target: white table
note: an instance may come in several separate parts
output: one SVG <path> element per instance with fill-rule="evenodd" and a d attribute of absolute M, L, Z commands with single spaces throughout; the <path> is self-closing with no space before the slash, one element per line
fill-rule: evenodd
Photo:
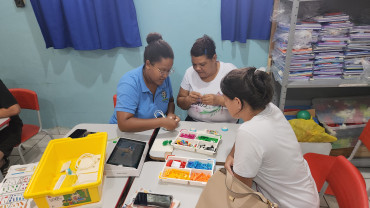
<path fill-rule="evenodd" d="M 140 132 L 121 132 L 119 129 L 117 124 L 97 124 L 83 123 L 77 125 L 70 130 L 65 136 L 66 137 L 70 135 L 72 133 L 77 129 L 85 129 L 89 132 L 107 132 L 108 134 L 108 143 L 106 151 L 106 155 L 110 155 L 114 148 L 115 144 L 111 143 L 121 137 L 134 139 L 139 141 L 148 142 L 151 138 L 154 131 L 153 130 L 149 130 Z"/>
<path fill-rule="evenodd" d="M 108 140 L 111 140 L 118 137 L 123 137 L 130 138 L 142 141 L 149 141 L 153 132 L 153 130 L 149 130 L 140 132 L 129 133 L 131 132 L 121 132 L 119 129 L 117 124 L 99 124 L 84 123 L 74 126 L 65 136 L 67 137 L 77 129 L 85 129 L 89 131 L 90 132 L 107 132 L 108 134 Z"/>
<path fill-rule="evenodd" d="M 237 130 L 241 124 L 223 123 L 213 123 L 197 122 L 181 121 L 178 128 L 173 131 L 166 131 L 161 129 L 158 133 L 156 138 L 167 139 L 174 139 L 178 134 L 181 129 L 187 129 L 196 128 L 197 131 L 206 129 L 215 130 L 219 132 L 222 136 L 222 138 L 215 155 L 207 155 L 199 153 L 186 151 L 184 150 L 174 148 L 172 155 L 187 157 L 196 158 L 215 158 L 218 165 L 223 165 L 234 144 Z M 322 154 L 329 155 L 331 148 L 331 143 L 300 143 L 301 148 L 303 154 L 310 152 Z M 166 152 L 162 151 L 156 151 L 150 150 L 149 154 L 152 159 L 160 160 L 164 161 Z M 224 127 L 228 127 L 228 131 L 224 131 L 220 130 Z"/>
<path fill-rule="evenodd" d="M 83 208 L 92 208 L 111 207 L 111 208 L 115 207 L 122 192 L 123 191 L 128 180 L 128 178 L 105 178 L 103 182 L 103 187 L 101 200 L 98 203 L 88 204 L 80 207 Z"/>
<path fill-rule="evenodd" d="M 94 203 L 78 206 L 80 208 L 103 208 L 107 207 L 111 208 L 115 207 L 120 196 L 125 186 L 128 179 L 129 178 L 113 178 L 115 179 L 109 178 L 105 178 L 103 182 L 102 196 L 100 201 L 96 203 Z M 38 208 L 34 201 L 31 201 L 30 204 L 29 208 Z"/>
<path fill-rule="evenodd" d="M 10 120 L 10 118 L 8 117 L 4 118 L 0 118 L 0 131 L 6 127 L 7 127 Z"/>
<path fill-rule="evenodd" d="M 65 135 L 65 137 L 69 136 L 74 130 L 79 129 L 85 129 L 90 132 L 108 132 L 108 143 L 106 153 L 108 156 L 112 151 L 114 146 L 112 142 L 114 140 L 118 137 L 125 137 L 148 142 L 150 140 L 153 130 L 146 131 L 134 133 L 127 133 L 121 132 L 118 128 L 117 124 L 92 124 L 85 123 L 77 125 L 70 131 Z M 128 180 L 127 176 L 123 178 L 105 178 L 103 182 L 103 188 L 101 201 L 97 203 L 92 204 L 88 204 L 82 207 L 86 208 L 111 207 L 115 207 L 121 194 L 124 189 Z"/>
<path fill-rule="evenodd" d="M 204 187 L 188 185 L 172 183 L 167 183 L 159 181 L 158 176 L 165 164 L 164 162 L 145 162 L 140 176 L 136 177 L 132 185 L 124 203 L 126 204 L 131 202 L 134 197 L 136 196 L 136 192 L 144 189 L 150 191 L 154 193 L 172 195 L 173 199 L 180 200 L 180 208 L 191 208 L 195 206 Z M 218 169 L 218 167 L 215 168 Z"/>
<path fill-rule="evenodd" d="M 194 207 L 203 187 L 199 187 L 187 185 L 164 183 L 158 182 L 158 176 L 164 165 L 164 162 L 145 162 L 140 176 L 136 178 L 125 201 L 126 202 L 132 198 L 134 193 L 141 188 L 144 188 L 156 193 L 169 194 L 173 195 L 175 199 L 181 200 L 181 207 Z M 181 121 L 178 128 L 173 131 L 166 131 L 161 129 L 158 133 L 157 138 L 173 138 L 177 136 L 179 130 L 184 129 L 196 128 L 198 130 L 209 129 L 218 131 L 222 136 L 222 142 L 221 142 L 217 153 L 214 157 L 220 163 L 224 162 L 234 143 L 235 139 L 235 133 L 240 124 L 220 123 L 213 123 L 191 122 Z M 77 125 L 69 132 L 65 135 L 66 137 L 72 133 L 75 129 L 86 129 L 91 132 L 108 132 L 108 143 L 111 143 L 114 138 L 123 137 L 135 139 L 142 141 L 149 141 L 154 130 L 151 130 L 134 133 L 129 133 L 121 132 L 116 124 L 91 124 L 86 123 Z M 127 182 L 128 178 L 105 178 L 103 186 L 103 190 L 102 201 L 96 204 L 86 205 L 86 207 L 114 207 L 116 204 Z M 301 143 L 303 153 L 310 152 L 314 152 L 324 154 L 329 154 L 331 147 L 331 143 Z M 213 156 L 175 149 L 172 153 L 178 156 L 201 158 L 209 158 Z M 164 152 L 149 152 L 150 156 L 156 157 L 164 159 Z M 229 130 L 225 132 L 220 129 L 227 126 Z M 109 151 L 107 146 L 107 153 Z"/>

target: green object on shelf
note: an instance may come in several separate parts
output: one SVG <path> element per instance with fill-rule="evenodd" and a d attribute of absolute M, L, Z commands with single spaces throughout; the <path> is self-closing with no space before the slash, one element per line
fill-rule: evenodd
<path fill-rule="evenodd" d="M 297 113 L 297 118 L 300 119 L 306 119 L 307 120 L 311 118 L 311 116 L 309 112 L 305 110 L 302 110 Z"/>

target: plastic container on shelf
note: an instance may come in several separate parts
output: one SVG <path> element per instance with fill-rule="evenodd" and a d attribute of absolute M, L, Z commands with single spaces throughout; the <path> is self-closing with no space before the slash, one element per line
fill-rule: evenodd
<path fill-rule="evenodd" d="M 316 111 L 316 114 L 320 122 L 328 125 L 332 124 L 336 124 L 340 125 L 345 124 L 362 124 L 367 122 L 370 118 L 370 96 L 358 96 L 354 97 L 349 97 L 327 98 L 316 98 L 312 100 L 313 107 Z"/>
<path fill-rule="evenodd" d="M 208 180 L 213 174 L 215 167 L 216 161 L 213 159 L 199 159 L 182 157 L 172 156 L 168 156 L 166 159 L 165 165 L 162 171 L 159 175 L 159 179 L 163 182 L 166 182 L 182 184 L 188 184 L 198 186 L 205 186 Z"/>
<path fill-rule="evenodd" d="M 332 149 L 346 148 L 355 146 L 358 140 L 358 138 L 362 132 L 366 124 L 350 125 L 343 125 L 335 127 L 329 126 L 325 124 L 323 124 L 327 132 L 328 133 L 336 137 L 338 140 L 332 143 Z"/>
<path fill-rule="evenodd" d="M 366 123 L 370 117 L 370 96 L 358 96 L 354 97 L 348 97 L 326 98 L 317 98 L 313 99 L 313 107 L 316 111 L 317 118 L 323 125 L 328 133 L 336 137 L 338 140 L 332 143 L 332 149 L 336 149 L 352 147 L 355 145 Z"/>
<path fill-rule="evenodd" d="M 102 183 L 104 168 L 105 156 L 107 141 L 107 133 L 103 132 L 99 133 L 91 134 L 86 137 L 77 139 L 67 138 L 63 138 L 50 141 L 34 173 L 24 194 L 24 198 L 33 198 L 37 206 L 45 208 L 50 207 L 71 207 L 100 201 L 102 193 Z M 97 155 L 101 158 L 96 161 L 97 172 L 93 173 L 94 177 L 93 182 L 80 183 L 79 185 L 74 185 L 76 181 L 81 176 L 74 174 L 77 170 L 75 165 L 80 157 L 86 153 L 89 153 L 93 155 Z M 73 174 L 69 176 L 65 171 L 61 172 L 62 167 L 71 160 L 70 167 Z M 61 183 L 60 188 L 56 188 L 56 186 L 64 174 L 65 178 Z"/>

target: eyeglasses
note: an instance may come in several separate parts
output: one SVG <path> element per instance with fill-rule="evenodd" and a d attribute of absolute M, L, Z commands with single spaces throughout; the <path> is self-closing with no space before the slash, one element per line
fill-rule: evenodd
<path fill-rule="evenodd" d="M 162 76 L 167 75 L 169 75 L 173 73 L 174 71 L 174 69 L 172 68 L 168 71 L 161 70 L 157 67 L 153 65 L 160 73 Z"/>

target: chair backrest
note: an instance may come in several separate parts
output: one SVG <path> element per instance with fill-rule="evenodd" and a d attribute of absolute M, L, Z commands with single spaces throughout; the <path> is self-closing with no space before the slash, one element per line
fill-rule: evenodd
<path fill-rule="evenodd" d="M 370 120 L 369 120 L 363 130 L 359 138 L 362 142 L 367 148 L 369 151 L 370 149 Z"/>
<path fill-rule="evenodd" d="M 113 96 L 113 100 L 114 108 L 116 106 L 117 96 L 117 94 L 114 94 Z"/>
<path fill-rule="evenodd" d="M 305 153 L 304 158 L 307 162 L 310 168 L 311 174 L 315 181 L 317 188 L 319 192 L 322 188 L 330 172 L 331 168 L 336 160 L 336 157 L 313 153 Z"/>
<path fill-rule="evenodd" d="M 369 202 L 365 182 L 363 177 L 357 168 L 343 156 L 338 156 L 335 161 L 331 168 L 326 180 L 327 180 L 335 196 L 338 203 L 339 207 L 343 208 L 350 207 L 356 207 L 369 208 Z"/>
<path fill-rule="evenodd" d="M 13 89 L 9 89 L 9 90 L 15 98 L 22 109 L 28 109 L 35 110 L 39 111 L 39 105 L 38 98 L 36 92 L 33 91 L 28 89 L 18 88 L 11 88 Z"/>

